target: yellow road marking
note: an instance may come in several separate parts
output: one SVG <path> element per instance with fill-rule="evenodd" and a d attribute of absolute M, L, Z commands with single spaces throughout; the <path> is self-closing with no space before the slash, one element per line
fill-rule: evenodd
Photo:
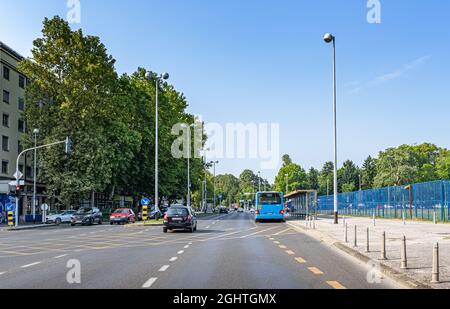
<path fill-rule="evenodd" d="M 295 255 L 295 253 L 293 251 L 289 250 L 287 250 L 286 253 L 290 255 Z"/>
<path fill-rule="evenodd" d="M 310 267 L 307 269 L 313 273 L 313 274 L 318 275 L 323 275 L 324 273 L 319 269 L 315 267 Z"/>
<path fill-rule="evenodd" d="M 304 258 L 298 257 L 297 256 L 296 261 L 301 264 L 307 263 L 306 262 L 306 260 L 302 259 Z"/>
<path fill-rule="evenodd" d="M 336 281 L 327 281 L 327 284 L 333 288 L 336 289 L 346 289 L 346 287 L 345 287 L 338 282 Z"/>

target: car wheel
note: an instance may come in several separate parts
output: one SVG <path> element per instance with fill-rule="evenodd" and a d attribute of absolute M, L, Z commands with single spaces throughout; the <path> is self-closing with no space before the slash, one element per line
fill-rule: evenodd
<path fill-rule="evenodd" d="M 101 217 L 98 222 L 99 225 L 102 225 L 103 223 Z"/>
<path fill-rule="evenodd" d="M 74 225 L 76 224 L 71 224 L 72 227 L 76 226 Z"/>
<path fill-rule="evenodd" d="M 112 222 L 110 222 L 110 225 L 114 225 L 114 223 Z"/>
<path fill-rule="evenodd" d="M 61 220 L 62 219 L 58 218 L 55 220 L 55 223 L 58 227 L 61 223 Z"/>
<path fill-rule="evenodd" d="M 166 233 L 168 232 L 168 229 L 167 228 L 163 228 L 163 232 Z"/>

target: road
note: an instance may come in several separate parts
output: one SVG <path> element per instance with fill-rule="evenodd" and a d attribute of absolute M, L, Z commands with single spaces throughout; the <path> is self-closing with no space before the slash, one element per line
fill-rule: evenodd
<path fill-rule="evenodd" d="M 29 231 L 0 232 L 0 288 L 83 289 L 91 288 L 124 289 L 308 289 L 357 289 L 402 288 L 388 279 L 383 279 L 377 284 L 370 284 L 367 279 L 369 267 L 358 262 L 283 223 L 255 223 L 251 214 L 243 213 L 233 213 L 228 215 L 214 215 L 199 220 L 199 229 L 197 233 L 176 232 L 164 234 L 161 227 L 106 226 L 76 227 L 62 226 Z M 66 278 L 68 260 L 79 260 L 81 267 L 81 284 L 69 284 Z"/>

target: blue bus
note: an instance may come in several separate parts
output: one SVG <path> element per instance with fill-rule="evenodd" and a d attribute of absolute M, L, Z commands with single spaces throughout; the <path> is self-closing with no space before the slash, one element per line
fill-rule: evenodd
<path fill-rule="evenodd" d="M 256 195 L 256 200 L 255 221 L 257 222 L 265 220 L 275 220 L 283 222 L 285 221 L 284 204 L 284 198 L 283 193 L 277 192 L 258 192 Z"/>

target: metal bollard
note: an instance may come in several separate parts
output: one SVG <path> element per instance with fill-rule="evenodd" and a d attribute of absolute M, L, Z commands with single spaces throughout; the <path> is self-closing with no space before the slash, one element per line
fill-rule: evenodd
<path fill-rule="evenodd" d="M 312 219 L 313 221 L 313 229 L 316 229 L 316 218 L 314 215 Z"/>
<path fill-rule="evenodd" d="M 380 260 L 387 260 L 386 253 L 386 232 L 383 232 L 382 234 L 381 249 Z"/>
<path fill-rule="evenodd" d="M 370 243 L 369 232 L 370 234 L 369 228 L 367 228 L 366 235 L 366 253 L 369 253 L 370 252 L 370 248 L 369 241 Z"/>
<path fill-rule="evenodd" d="M 345 224 L 345 234 L 344 232 L 345 243 L 348 243 L 348 226 L 349 225 Z"/>
<path fill-rule="evenodd" d="M 373 225 L 375 228 L 376 224 L 376 215 L 374 210 L 373 215 Z"/>
<path fill-rule="evenodd" d="M 343 224 L 345 227 L 346 223 L 346 218 L 344 214 L 343 216 Z"/>
<path fill-rule="evenodd" d="M 403 210 L 402 213 L 403 225 L 406 225 L 406 218 L 405 213 Z"/>
<path fill-rule="evenodd" d="M 406 269 L 408 268 L 407 263 L 407 259 L 406 242 L 406 236 L 403 236 L 402 240 L 401 251 L 401 269 Z"/>
<path fill-rule="evenodd" d="M 437 242 L 434 246 L 433 251 L 433 259 L 432 274 L 432 278 L 431 283 L 435 284 L 440 283 L 440 279 L 439 260 L 439 245 Z"/>
<path fill-rule="evenodd" d="M 433 216 L 433 224 L 437 224 L 436 212 L 434 209 Z"/>
<path fill-rule="evenodd" d="M 354 247 L 357 247 L 357 225 L 355 225 L 354 236 Z"/>

